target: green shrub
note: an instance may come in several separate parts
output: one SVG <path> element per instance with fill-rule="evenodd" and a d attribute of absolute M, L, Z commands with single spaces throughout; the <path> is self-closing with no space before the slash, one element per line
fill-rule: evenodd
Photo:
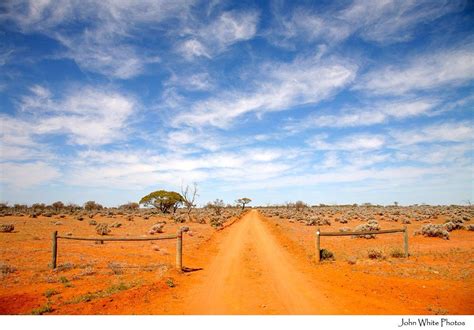
<path fill-rule="evenodd" d="M 390 256 L 394 258 L 404 258 L 405 256 L 405 252 L 398 248 L 393 249 L 390 253 Z"/>
<path fill-rule="evenodd" d="M 96 227 L 96 232 L 100 235 L 108 235 L 111 231 L 106 223 L 98 223 Z"/>
<path fill-rule="evenodd" d="M 333 251 L 332 253 L 330 250 L 325 249 L 321 249 L 320 252 L 320 260 L 332 260 L 336 259 L 334 257 Z"/>
<path fill-rule="evenodd" d="M 31 314 L 36 315 L 43 315 L 43 314 L 52 312 L 53 310 L 49 303 L 46 304 L 36 309 L 33 309 L 31 313 Z"/>
<path fill-rule="evenodd" d="M 384 257 L 383 252 L 381 250 L 377 249 L 369 249 L 368 252 L 368 257 L 371 259 L 383 259 Z"/>
<path fill-rule="evenodd" d="M 17 269 L 14 267 L 10 265 L 4 263 L 0 263 L 0 273 L 3 275 L 8 275 L 8 274 L 16 272 Z"/>
<path fill-rule="evenodd" d="M 44 292 L 44 296 L 48 298 L 52 297 L 52 296 L 57 294 L 60 293 L 53 289 L 49 289 Z"/>
<path fill-rule="evenodd" d="M 109 262 L 108 264 L 108 268 L 112 270 L 112 271 L 115 275 L 119 275 L 123 274 L 123 266 L 121 264 L 113 262 Z"/>
<path fill-rule="evenodd" d="M 171 288 L 175 287 L 175 284 L 172 278 L 168 278 L 166 281 L 166 285 Z"/>
<path fill-rule="evenodd" d="M 65 284 L 69 283 L 69 281 L 65 276 L 61 276 L 59 279 L 60 283 Z"/>
<path fill-rule="evenodd" d="M 3 224 L 1 225 L 0 226 L 0 232 L 9 233 L 14 231 L 14 225 L 12 224 Z"/>

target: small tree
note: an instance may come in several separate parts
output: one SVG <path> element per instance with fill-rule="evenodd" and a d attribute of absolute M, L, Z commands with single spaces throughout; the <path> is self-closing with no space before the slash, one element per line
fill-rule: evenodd
<path fill-rule="evenodd" d="M 296 201 L 294 205 L 296 210 L 296 211 L 300 211 L 307 207 L 307 205 L 302 201 L 297 201 L 297 203 Z"/>
<path fill-rule="evenodd" d="M 244 210 L 246 204 L 249 204 L 252 200 L 249 198 L 245 197 L 243 198 L 238 199 L 237 198 L 236 203 L 243 208 L 241 209 Z"/>
<path fill-rule="evenodd" d="M 55 202 L 51 205 L 53 209 L 57 212 L 61 211 L 64 207 L 64 203 L 60 201 L 56 201 L 58 202 Z"/>
<path fill-rule="evenodd" d="M 220 215 L 225 205 L 222 199 L 217 199 L 213 202 L 210 202 L 205 206 L 214 210 L 214 211 L 216 215 Z"/>
<path fill-rule="evenodd" d="M 142 204 L 146 206 L 152 206 L 158 209 L 164 213 L 168 213 L 172 208 L 174 214 L 179 205 L 183 203 L 183 197 L 179 193 L 171 191 L 160 190 L 151 193 L 145 196 L 140 200 L 139 204 Z"/>
<path fill-rule="evenodd" d="M 137 210 L 139 208 L 139 204 L 135 202 L 129 202 L 126 204 L 121 205 L 120 204 L 119 209 L 130 211 Z"/>
<path fill-rule="evenodd" d="M 184 206 L 187 210 L 188 219 L 190 219 L 190 215 L 192 211 L 192 210 L 196 205 L 195 206 L 196 197 L 198 196 L 197 191 L 197 185 L 198 184 L 194 183 L 193 184 L 192 190 L 187 184 L 186 188 L 181 187 L 181 191 L 183 200 L 183 204 Z"/>
<path fill-rule="evenodd" d="M 88 211 L 96 210 L 100 210 L 104 208 L 103 207 L 101 204 L 97 203 L 94 201 L 87 201 L 84 205 L 84 209 Z"/>
<path fill-rule="evenodd" d="M 14 204 L 14 206 L 13 207 L 15 212 L 24 211 L 26 211 L 28 207 L 27 205 L 23 204 Z"/>
<path fill-rule="evenodd" d="M 32 203 L 31 209 L 35 211 L 43 211 L 46 207 L 47 206 L 43 203 L 34 203 L 33 205 Z"/>

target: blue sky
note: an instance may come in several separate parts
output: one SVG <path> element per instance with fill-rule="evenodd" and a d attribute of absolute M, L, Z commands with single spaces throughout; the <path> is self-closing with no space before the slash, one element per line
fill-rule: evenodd
<path fill-rule="evenodd" d="M 94 200 L 110 206 L 137 200 L 150 191 L 164 188 L 179 191 L 182 185 L 198 183 L 200 204 L 220 197 L 229 203 L 246 195 L 261 205 L 301 200 L 311 203 L 401 203 L 460 204 L 473 199 L 474 16 L 472 2 L 456 1 L 214 1 L 41 0 L 21 1 L 6 1 L 0 9 L 0 152 L 1 156 L 0 199 L 10 203 L 52 202 L 58 200 L 77 203 Z"/>

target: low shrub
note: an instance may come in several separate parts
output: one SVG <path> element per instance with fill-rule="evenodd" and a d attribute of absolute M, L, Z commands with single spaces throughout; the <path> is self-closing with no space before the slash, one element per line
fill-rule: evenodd
<path fill-rule="evenodd" d="M 465 229 L 464 224 L 463 226 L 464 221 L 459 219 L 460 220 L 456 219 L 454 220 L 446 221 L 443 226 L 449 232 L 456 230 Z"/>
<path fill-rule="evenodd" d="M 17 269 L 14 267 L 10 265 L 4 263 L 0 263 L 0 273 L 3 275 L 7 275 L 16 272 Z"/>
<path fill-rule="evenodd" d="M 309 218 L 311 219 L 306 220 L 305 225 L 310 226 L 314 226 L 316 225 L 320 226 L 327 225 L 331 225 L 331 222 L 327 219 L 323 219 L 316 217 Z"/>
<path fill-rule="evenodd" d="M 123 273 L 123 266 L 121 264 L 114 262 L 109 262 L 108 264 L 108 268 L 112 270 L 113 274 L 118 275 L 124 274 Z"/>
<path fill-rule="evenodd" d="M 394 248 L 396 249 L 392 249 L 390 253 L 390 256 L 394 258 L 404 258 L 405 256 L 405 252 L 398 248 Z"/>
<path fill-rule="evenodd" d="M 61 264 L 57 265 L 56 269 L 55 270 L 56 272 L 67 271 L 75 268 L 75 265 L 72 263 L 63 263 L 65 264 Z"/>
<path fill-rule="evenodd" d="M 215 228 L 219 228 L 223 226 L 223 221 L 220 216 L 215 215 L 210 218 L 210 225 Z"/>
<path fill-rule="evenodd" d="M 415 232 L 415 235 L 422 235 L 428 237 L 437 237 L 448 240 L 449 238 L 449 233 L 445 228 L 443 225 L 433 224 L 425 224 L 420 230 Z"/>
<path fill-rule="evenodd" d="M 360 232 L 375 231 L 379 231 L 380 227 L 377 221 L 373 220 L 371 220 L 367 222 L 367 223 L 359 225 L 354 228 L 354 232 Z M 353 237 L 370 239 L 375 238 L 375 235 L 371 234 L 367 234 L 365 235 L 353 235 L 355 236 Z"/>
<path fill-rule="evenodd" d="M 336 259 L 334 257 L 333 251 L 332 253 L 330 250 L 325 249 L 321 249 L 320 252 L 320 260 L 332 260 Z"/>
<path fill-rule="evenodd" d="M 60 282 L 64 284 L 64 283 L 68 283 L 69 281 L 65 276 L 61 276 L 59 279 Z"/>
<path fill-rule="evenodd" d="M 171 288 L 175 287 L 175 284 L 172 278 L 168 278 L 166 281 L 166 285 Z"/>
<path fill-rule="evenodd" d="M 100 223 L 96 225 L 96 232 L 100 235 L 108 235 L 111 231 L 106 223 Z"/>
<path fill-rule="evenodd" d="M 8 233 L 13 232 L 15 228 L 13 224 L 3 224 L 1 225 L 0 226 L 0 232 Z"/>
<path fill-rule="evenodd" d="M 82 276 L 90 276 L 95 274 L 95 271 L 92 266 L 89 265 L 85 267 L 80 274 Z"/>
<path fill-rule="evenodd" d="M 149 234 L 153 235 L 154 234 L 158 233 L 162 233 L 164 232 L 163 227 L 164 229 L 164 223 L 156 223 L 156 224 L 152 226 L 149 232 Z"/>
<path fill-rule="evenodd" d="M 48 303 L 38 308 L 32 310 L 31 314 L 34 315 L 42 315 L 46 313 L 49 313 L 53 311 L 53 309 Z"/>
<path fill-rule="evenodd" d="M 52 297 L 54 295 L 58 294 L 59 292 L 53 289 L 49 289 L 44 292 L 44 296 L 48 298 Z"/>
<path fill-rule="evenodd" d="M 369 259 L 383 259 L 384 257 L 383 252 L 381 250 L 377 249 L 370 249 L 367 251 Z"/>
<path fill-rule="evenodd" d="M 173 214 L 171 218 L 171 220 L 175 223 L 184 223 L 186 221 L 186 217 L 184 215 L 178 214 Z"/>

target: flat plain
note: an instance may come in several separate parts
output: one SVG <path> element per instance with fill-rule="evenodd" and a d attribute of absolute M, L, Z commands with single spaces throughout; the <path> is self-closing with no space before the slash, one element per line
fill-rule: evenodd
<path fill-rule="evenodd" d="M 15 229 L 8 233 L 0 233 L 0 258 L 2 270 L 0 289 L 0 314 L 319 314 L 389 314 L 472 314 L 474 310 L 474 233 L 470 224 L 474 216 L 472 207 L 365 207 L 306 207 L 300 210 L 285 208 L 255 208 L 241 212 L 237 209 L 225 210 L 218 225 L 211 226 L 213 215 L 210 210 L 196 209 L 191 219 L 177 221 L 174 215 L 144 214 L 142 210 L 131 212 L 98 212 L 79 221 L 77 216 L 57 214 L 32 218 L 27 215 L 7 215 L 0 218 L 0 225 L 13 224 Z M 54 271 L 48 267 L 51 261 L 51 233 L 56 230 L 62 235 L 97 237 L 93 223 L 105 223 L 113 227 L 107 237 L 150 237 L 149 230 L 154 224 L 165 222 L 162 232 L 155 236 L 177 233 L 183 226 L 190 230 L 183 233 L 183 272 L 175 268 L 175 240 L 140 242 L 89 242 L 58 239 L 58 266 Z M 403 257 L 403 233 L 378 235 L 374 238 L 344 237 L 321 237 L 321 247 L 334 256 L 317 263 L 315 252 L 315 228 L 323 232 L 355 231 L 356 226 L 376 223 L 377 229 L 408 228 L 410 258 Z M 446 229 L 450 239 L 415 234 L 430 223 Z M 458 228 L 452 229 L 445 223 L 458 221 Z"/>

